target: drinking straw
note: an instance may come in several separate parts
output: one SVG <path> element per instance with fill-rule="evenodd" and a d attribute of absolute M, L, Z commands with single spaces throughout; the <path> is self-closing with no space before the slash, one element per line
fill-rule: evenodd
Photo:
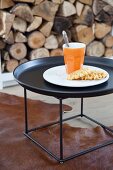
<path fill-rule="evenodd" d="M 64 31 L 62 31 L 63 38 L 65 43 L 67 47 L 69 47 L 69 43 L 67 33 Z"/>

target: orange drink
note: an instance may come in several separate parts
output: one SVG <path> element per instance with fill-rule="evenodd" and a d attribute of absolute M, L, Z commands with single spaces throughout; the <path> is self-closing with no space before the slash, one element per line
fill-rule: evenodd
<path fill-rule="evenodd" d="M 69 47 L 67 47 L 65 43 L 63 46 L 64 60 L 64 61 L 66 69 L 67 74 L 69 74 L 75 71 L 80 69 L 83 65 L 84 61 L 85 49 L 86 45 L 83 43 L 79 43 L 75 42 L 73 43 L 69 43 Z"/>

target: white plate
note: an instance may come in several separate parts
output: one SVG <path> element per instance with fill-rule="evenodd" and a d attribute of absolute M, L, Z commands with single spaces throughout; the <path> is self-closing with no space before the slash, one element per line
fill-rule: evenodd
<path fill-rule="evenodd" d="M 91 69 L 96 70 L 103 71 L 107 73 L 107 77 L 99 80 L 67 80 L 66 70 L 65 69 L 65 65 L 61 65 L 63 66 L 59 66 L 53 67 L 47 70 L 43 73 L 43 78 L 48 82 L 56 85 L 70 87 L 85 87 L 97 85 L 105 82 L 109 79 L 109 75 L 108 72 L 100 68 L 92 66 L 85 65 L 82 67 L 87 67 Z"/>

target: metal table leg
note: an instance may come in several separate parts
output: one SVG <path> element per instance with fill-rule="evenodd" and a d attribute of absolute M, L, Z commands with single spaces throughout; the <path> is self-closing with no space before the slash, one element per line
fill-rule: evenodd
<path fill-rule="evenodd" d="M 63 112 L 62 103 L 62 99 L 59 99 L 60 103 L 59 102 L 60 110 L 60 161 L 62 164 L 63 160 L 63 131 L 62 122 L 63 124 L 62 120 Z"/>
<path fill-rule="evenodd" d="M 27 135 L 28 131 L 28 117 L 27 112 L 28 114 L 27 107 L 27 92 L 25 88 L 24 89 L 24 100 L 25 114 L 25 132 Z"/>
<path fill-rule="evenodd" d="M 83 98 L 81 98 L 81 117 L 83 117 Z"/>

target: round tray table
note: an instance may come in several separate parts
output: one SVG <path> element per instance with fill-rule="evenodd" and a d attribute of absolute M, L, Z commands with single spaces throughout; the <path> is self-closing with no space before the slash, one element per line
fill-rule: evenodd
<path fill-rule="evenodd" d="M 107 130 L 111 133 L 113 133 L 112 129 L 95 120 L 88 116 L 83 113 L 83 98 L 90 97 L 105 95 L 112 93 L 113 93 L 113 61 L 109 59 L 102 58 L 96 57 L 85 57 L 85 61 L 84 64 L 86 65 L 95 66 L 101 68 L 105 70 L 109 73 L 109 77 L 108 81 L 98 85 L 87 87 L 66 87 L 55 85 L 52 84 L 44 80 L 43 75 L 44 72 L 48 69 L 57 66 L 64 65 L 64 61 L 62 56 L 57 56 L 59 57 L 47 57 L 34 60 L 25 63 L 20 65 L 15 69 L 13 73 L 15 78 L 20 85 L 24 88 L 25 113 L 25 132 L 24 134 L 37 145 L 40 147 L 59 162 L 62 163 L 66 161 L 95 150 L 113 143 L 113 140 L 108 141 L 95 146 L 81 151 L 79 153 L 75 153 L 75 154 L 68 157 L 64 157 L 63 152 L 64 149 L 63 144 L 63 122 L 77 117 L 84 117 L 94 122 L 99 125 L 103 128 Z M 37 93 L 49 96 L 53 96 L 59 100 L 59 121 L 57 121 L 41 126 L 30 129 L 28 129 L 28 118 L 27 113 L 28 115 L 27 96 L 27 90 Z M 59 150 L 60 154 L 60 157 L 58 157 L 53 153 L 46 148 L 40 143 L 31 137 L 30 133 L 36 130 L 46 127 L 54 125 L 59 123 L 60 127 L 60 146 Z M 63 118 L 63 110 L 62 103 L 63 99 L 67 99 L 65 98 L 81 98 L 81 113 L 77 115 L 64 119 Z"/>

